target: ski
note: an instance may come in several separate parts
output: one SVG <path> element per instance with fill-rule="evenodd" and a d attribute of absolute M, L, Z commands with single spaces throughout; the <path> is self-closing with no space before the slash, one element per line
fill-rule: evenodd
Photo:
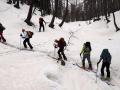
<path fill-rule="evenodd" d="M 61 59 L 59 60 L 56 58 L 50 55 L 47 55 L 53 59 L 57 60 L 57 64 L 60 60 L 61 61 L 61 65 L 65 66 L 65 64 L 66 64 L 64 60 Z"/>
<path fill-rule="evenodd" d="M 81 67 L 77 62 L 76 64 L 72 64 L 75 65 L 83 70 L 95 73 L 95 75 L 97 71 L 95 70 L 91 70 L 87 68 L 83 69 L 85 68 Z"/>
<path fill-rule="evenodd" d="M 106 84 L 111 86 L 115 86 L 112 82 L 111 84 L 111 80 L 112 79 L 108 80 L 105 78 L 101 78 L 99 77 L 101 80 L 102 81 L 106 83 Z"/>
<path fill-rule="evenodd" d="M 12 48 L 18 49 L 21 50 L 31 51 L 35 51 L 36 50 L 24 48 L 17 47 L 13 45 L 6 42 L 3 42 L 1 43 Z"/>
<path fill-rule="evenodd" d="M 20 49 L 20 48 L 13 45 L 6 42 L 3 42 L 1 43 L 12 48 Z"/>
<path fill-rule="evenodd" d="M 82 67 L 77 63 L 75 65 L 83 70 L 87 71 L 91 71 L 89 69 L 85 68 L 85 69 Z"/>
<path fill-rule="evenodd" d="M 22 51 L 33 51 L 34 52 L 36 50 L 32 49 L 22 48 L 18 48 Z"/>

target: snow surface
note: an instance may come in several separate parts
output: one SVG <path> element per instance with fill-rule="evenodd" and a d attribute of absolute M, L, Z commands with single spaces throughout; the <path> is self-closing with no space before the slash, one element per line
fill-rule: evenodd
<path fill-rule="evenodd" d="M 45 16 L 44 18 L 46 22 L 48 22 L 46 26 L 45 27 L 45 32 L 38 32 L 39 27 L 38 20 L 40 13 L 36 11 L 37 15 L 33 15 L 32 20 L 32 22 L 36 25 L 33 27 L 31 27 L 27 25 L 24 21 L 27 15 L 29 7 L 25 5 L 20 7 L 22 8 L 21 9 L 17 9 L 12 6 L 14 5 L 8 5 L 5 0 L 0 0 L 0 21 L 6 28 L 5 32 L 4 30 L 4 35 L 7 40 L 7 42 L 13 47 L 0 43 L 0 90 L 89 90 L 120 90 L 120 55 L 120 45 L 119 47 L 120 41 L 120 36 L 119 38 L 120 32 L 115 33 L 115 29 L 112 21 L 113 21 L 112 17 L 111 16 L 111 21 L 108 25 L 104 20 L 90 24 L 86 22 L 81 22 L 65 23 L 63 27 L 62 28 L 58 27 L 60 20 L 56 18 L 55 24 L 55 28 L 53 29 L 49 28 L 48 25 L 51 19 L 51 16 Z M 83 43 L 87 41 L 90 41 L 92 46 L 91 61 L 92 59 L 93 68 L 96 69 L 96 64 L 99 59 L 101 52 L 104 48 L 108 48 L 110 51 L 112 55 L 111 74 L 113 86 L 108 85 L 104 82 L 97 78 L 97 83 L 96 80 L 96 74 L 92 72 L 88 72 L 81 69 L 73 64 L 77 63 L 81 66 L 81 59 L 79 55 L 80 51 L 82 48 Z M 48 56 L 49 55 L 56 57 L 57 57 L 57 50 L 54 50 L 53 44 L 55 39 L 59 39 L 60 37 L 64 37 L 67 42 L 69 41 L 70 42 L 65 52 L 66 55 L 68 59 L 68 61 L 66 61 L 66 66 L 61 66 L 59 61 L 57 64 L 56 60 Z M 22 47 L 23 49 L 22 41 L 19 35 L 20 35 L 22 27 L 23 28 L 27 29 L 25 30 L 30 30 L 34 32 L 34 36 L 31 40 L 31 42 L 34 48 L 34 51 L 22 50 L 17 49 L 16 47 Z M 120 11 L 114 14 L 116 14 L 117 20 L 118 25 L 120 26 L 119 15 Z M 99 65 L 99 70 L 98 74 L 100 74 L 100 66 L 102 65 Z M 73 36 L 70 38 L 71 34 Z M 87 61 L 86 64 L 87 66 Z"/>

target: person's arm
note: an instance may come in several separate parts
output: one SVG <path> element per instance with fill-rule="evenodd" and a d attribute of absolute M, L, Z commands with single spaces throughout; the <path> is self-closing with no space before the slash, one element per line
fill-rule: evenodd
<path fill-rule="evenodd" d="M 97 68 L 99 64 L 102 60 L 102 57 L 100 55 L 100 59 L 97 63 Z"/>
<path fill-rule="evenodd" d="M 24 39 L 26 37 L 26 33 L 24 32 L 23 34 L 23 32 L 19 35 Z"/>
<path fill-rule="evenodd" d="M 45 20 L 42 21 L 46 24 Z"/>
<path fill-rule="evenodd" d="M 55 40 L 54 43 L 54 47 L 57 48 L 58 46 L 58 40 Z"/>
<path fill-rule="evenodd" d="M 100 59 L 97 63 L 97 65 L 101 62 L 102 58 L 100 58 Z"/>
<path fill-rule="evenodd" d="M 84 51 L 85 47 L 84 45 L 80 53 L 80 57 L 81 55 Z"/>

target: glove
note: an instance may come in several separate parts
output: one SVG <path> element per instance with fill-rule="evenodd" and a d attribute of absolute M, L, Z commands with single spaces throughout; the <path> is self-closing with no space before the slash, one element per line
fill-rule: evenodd
<path fill-rule="evenodd" d="M 19 35 L 22 37 L 22 34 Z"/>
<path fill-rule="evenodd" d="M 54 45 L 55 48 L 57 48 L 57 45 Z"/>

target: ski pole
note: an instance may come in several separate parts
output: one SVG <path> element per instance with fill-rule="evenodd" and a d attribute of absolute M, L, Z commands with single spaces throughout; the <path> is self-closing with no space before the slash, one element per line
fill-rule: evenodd
<path fill-rule="evenodd" d="M 56 50 L 54 46 L 54 57 L 55 55 Z"/>
<path fill-rule="evenodd" d="M 97 82 L 97 77 L 98 67 L 98 63 L 97 65 L 96 76 L 96 84 Z"/>
<path fill-rule="evenodd" d="M 20 38 L 20 51 L 21 49 L 21 36 Z"/>
<path fill-rule="evenodd" d="M 82 56 L 80 55 L 81 60 L 82 60 Z"/>

